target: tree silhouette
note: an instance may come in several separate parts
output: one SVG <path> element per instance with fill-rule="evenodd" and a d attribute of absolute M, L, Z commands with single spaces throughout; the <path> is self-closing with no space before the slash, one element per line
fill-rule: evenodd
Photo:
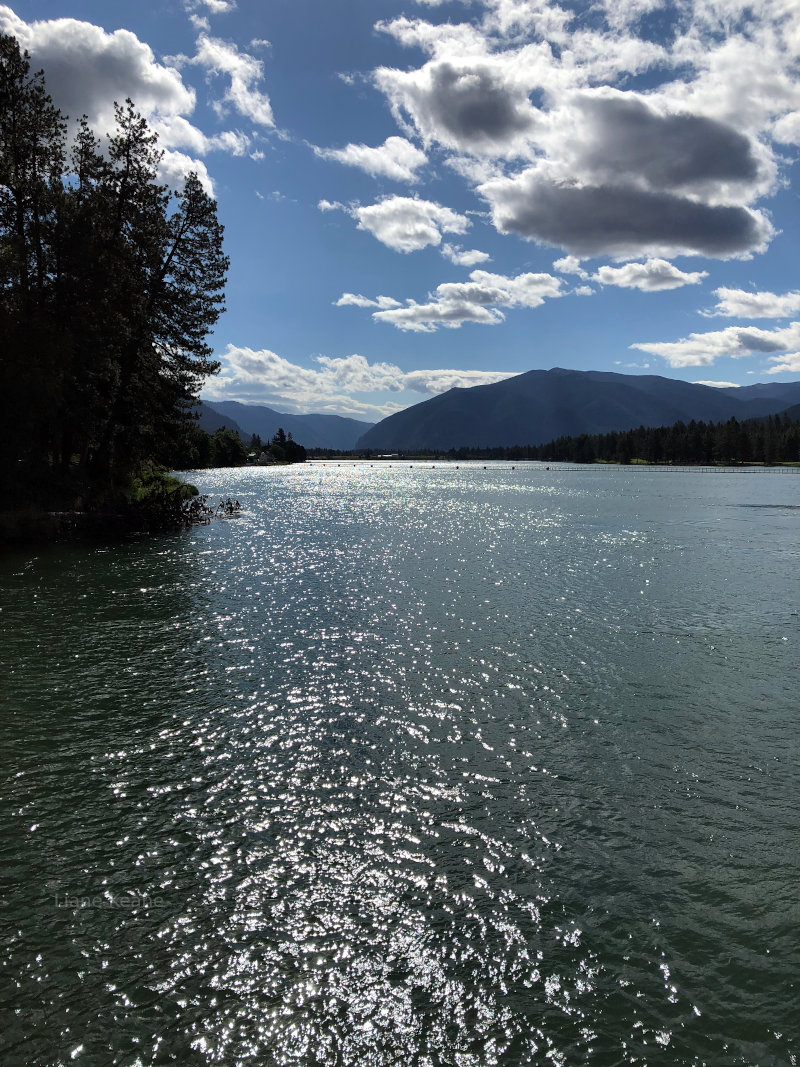
<path fill-rule="evenodd" d="M 161 156 L 156 137 L 130 100 L 116 106 L 116 126 L 104 155 L 85 118 L 80 121 L 69 158 L 66 149 L 65 120 L 47 95 L 42 72 L 31 74 L 29 58 L 10 35 L 0 35 L 0 326 L 4 340 L 0 356 L 0 445 L 19 490 L 68 488 L 71 480 L 97 492 L 119 491 L 144 462 L 162 460 L 177 449 L 203 380 L 219 368 L 205 339 L 223 309 L 227 266 L 215 203 L 192 173 L 180 192 L 171 192 L 156 179 Z M 29 432 L 13 433 L 22 412 Z"/>

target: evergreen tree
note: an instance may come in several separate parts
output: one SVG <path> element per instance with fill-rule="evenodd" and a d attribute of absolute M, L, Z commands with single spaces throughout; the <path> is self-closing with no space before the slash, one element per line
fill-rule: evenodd
<path fill-rule="evenodd" d="M 53 319 L 52 283 L 58 272 L 55 234 L 64 193 L 61 178 L 65 155 L 65 122 L 45 91 L 42 72 L 31 73 L 28 53 L 21 53 L 14 37 L 0 34 L 0 338 L 0 443 L 6 468 L 10 459 L 14 472 L 27 477 L 36 465 L 36 457 L 47 449 L 59 396 L 61 368 Z M 26 414 L 26 433 L 19 433 L 20 413 Z"/>
<path fill-rule="evenodd" d="M 237 433 L 228 427 L 221 427 L 211 438 L 211 448 L 210 465 L 216 467 L 230 467 L 243 465 L 247 458 L 247 450 Z"/>
<path fill-rule="evenodd" d="M 154 136 L 128 100 L 125 107 L 117 107 L 118 134 L 111 139 L 108 165 L 98 188 L 102 250 L 113 262 L 111 303 L 115 309 L 118 377 L 105 423 L 91 458 L 97 470 L 113 479 L 144 456 L 167 452 L 203 378 L 219 369 L 204 338 L 221 313 L 227 261 L 221 248 L 222 229 L 217 220 L 215 203 L 204 191 L 196 175 L 189 174 L 183 191 L 174 198 L 155 179 L 160 156 Z"/>
<path fill-rule="evenodd" d="M 20 487 L 42 486 L 49 492 L 75 478 L 96 492 L 123 488 L 142 462 L 167 460 L 185 440 L 183 429 L 204 378 L 219 369 L 205 338 L 222 311 L 227 263 L 215 204 L 192 173 L 181 192 L 174 194 L 156 180 L 160 158 L 155 136 L 130 100 L 115 109 L 117 125 L 104 156 L 85 118 L 80 121 L 69 161 L 66 154 L 65 121 L 46 93 L 42 73 L 31 74 L 29 60 L 12 37 L 0 34 L 0 389 L 0 429 L 5 471 L 13 470 Z M 21 415 L 28 432 L 17 432 Z"/>

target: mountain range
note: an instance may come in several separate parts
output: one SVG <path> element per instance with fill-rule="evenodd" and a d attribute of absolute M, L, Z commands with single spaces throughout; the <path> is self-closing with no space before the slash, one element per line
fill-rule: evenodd
<path fill-rule="evenodd" d="M 309 414 L 299 415 L 279 412 L 266 406 L 245 404 L 237 401 L 216 401 L 212 403 L 203 402 L 198 406 L 199 424 L 201 428 L 212 434 L 223 426 L 236 431 L 242 439 L 247 441 L 255 433 L 267 444 L 280 427 L 306 448 L 325 448 L 346 451 L 354 449 L 359 438 L 371 429 L 374 424 L 336 415 L 322 414 Z"/>
<path fill-rule="evenodd" d="M 611 372 L 579 371 L 554 368 L 548 371 L 534 370 L 488 385 L 453 389 L 387 417 L 362 434 L 357 443 L 358 449 L 401 450 L 445 450 L 462 447 L 486 447 L 542 444 L 561 436 L 602 433 L 648 426 L 670 425 L 680 421 L 726 421 L 733 416 L 740 420 L 774 414 L 800 402 L 800 382 L 763 383 L 737 388 L 722 388 L 684 382 L 653 375 L 629 375 Z"/>

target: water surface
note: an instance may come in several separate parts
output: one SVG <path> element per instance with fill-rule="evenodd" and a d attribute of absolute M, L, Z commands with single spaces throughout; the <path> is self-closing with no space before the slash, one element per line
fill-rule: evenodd
<path fill-rule="evenodd" d="M 117 1064 L 394 1065 L 791 1065 L 798 1057 L 798 610 L 800 586 L 800 478 L 793 473 L 707 474 L 623 469 L 568 471 L 523 465 L 315 466 L 194 473 L 203 492 L 239 497 L 245 513 L 178 535 L 108 547 L 64 547 L 0 561 L 0 967 L 0 1062 L 5 1065 Z"/>

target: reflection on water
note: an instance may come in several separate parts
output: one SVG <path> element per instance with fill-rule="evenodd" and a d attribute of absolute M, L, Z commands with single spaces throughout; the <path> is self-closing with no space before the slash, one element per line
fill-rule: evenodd
<path fill-rule="evenodd" d="M 719 1064 L 790 1065 L 798 1054 L 797 825 L 796 797 L 799 480 L 770 474 L 745 478 L 622 470 L 582 473 L 460 465 L 459 469 L 343 467 L 203 472 L 193 477 L 205 492 L 238 496 L 247 513 L 177 536 L 105 549 L 64 548 L 0 564 L 0 768 L 2 784 L 0 1061 L 4 1064 L 304 1064 L 313 1065 Z"/>

